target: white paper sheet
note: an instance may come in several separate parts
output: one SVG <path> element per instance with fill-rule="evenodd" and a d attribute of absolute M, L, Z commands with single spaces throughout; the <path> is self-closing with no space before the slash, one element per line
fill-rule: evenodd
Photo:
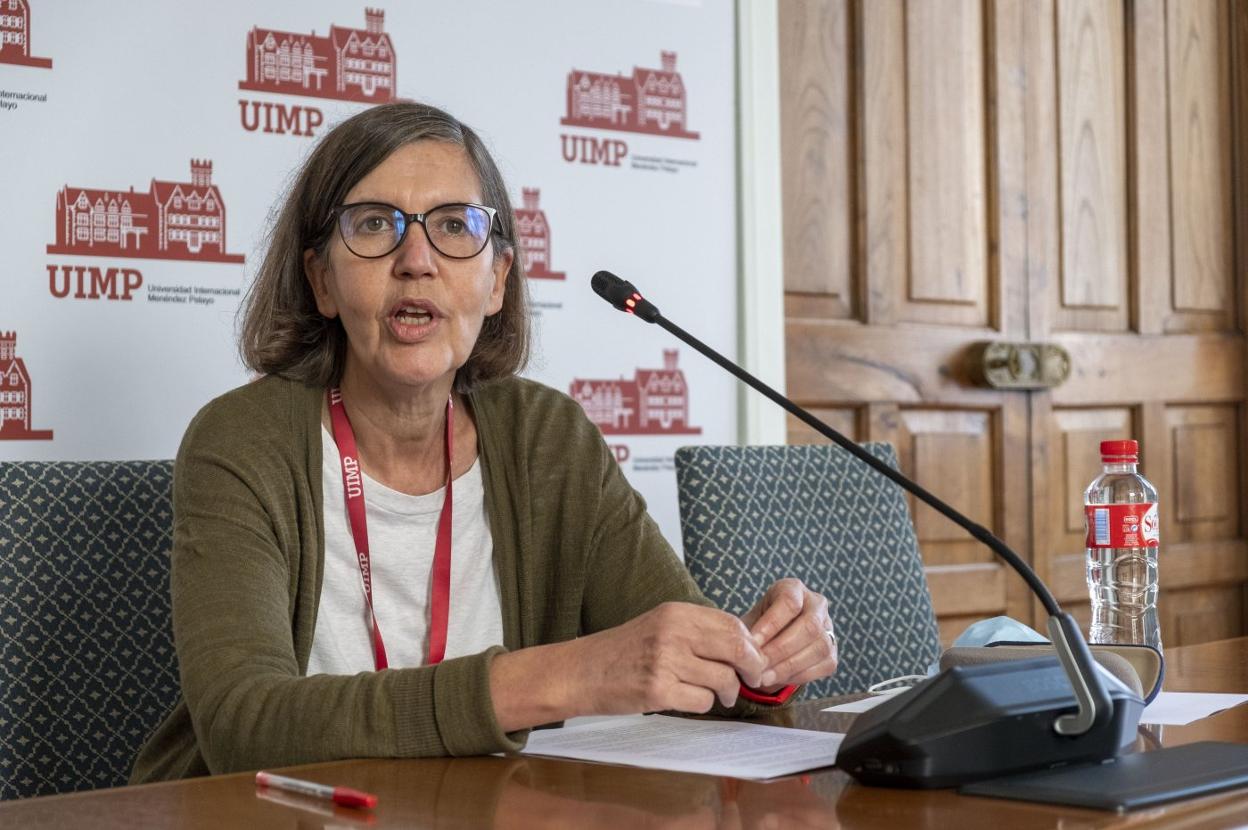
<path fill-rule="evenodd" d="M 1162 691 L 1145 709 L 1141 718 L 1141 723 L 1159 725 L 1186 725 L 1248 701 L 1248 694 L 1173 692 Z"/>
<path fill-rule="evenodd" d="M 705 721 L 658 715 L 621 717 L 532 732 L 523 753 L 667 770 L 760 779 L 792 774 L 833 764 L 844 734 L 795 729 L 731 721 Z"/>
<path fill-rule="evenodd" d="M 863 713 L 881 704 L 895 695 L 908 690 L 908 686 L 876 694 L 862 699 L 832 706 L 820 711 L 824 712 L 847 713 Z"/>

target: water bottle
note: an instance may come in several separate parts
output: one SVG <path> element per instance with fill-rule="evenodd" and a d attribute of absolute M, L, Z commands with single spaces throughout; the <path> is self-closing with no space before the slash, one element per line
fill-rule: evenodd
<path fill-rule="evenodd" d="M 1157 490 L 1149 481 L 1137 472 L 1138 444 L 1133 439 L 1101 442 L 1103 472 L 1090 483 L 1084 494 L 1086 534 L 1087 580 L 1091 601 L 1092 621 L 1088 640 L 1092 643 L 1119 644 L 1142 644 L 1161 649 L 1160 627 L 1157 614 L 1159 523 Z"/>

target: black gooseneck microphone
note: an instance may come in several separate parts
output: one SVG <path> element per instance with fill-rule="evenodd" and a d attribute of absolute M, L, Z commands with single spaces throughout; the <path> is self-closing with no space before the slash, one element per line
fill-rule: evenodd
<path fill-rule="evenodd" d="M 593 290 L 617 308 L 663 328 L 954 522 L 1001 557 L 1027 582 L 1050 616 L 1047 627 L 1058 660 L 1051 657 L 950 668 L 858 716 L 838 751 L 837 765 L 865 784 L 927 788 L 951 786 L 994 777 L 1075 762 L 1091 763 L 1111 759 L 1134 740 L 1144 704 L 1141 698 L 1097 668 L 1076 622 L 1060 606 L 1036 573 L 999 538 L 896 470 L 873 457 L 861 447 L 667 319 L 632 284 L 606 271 L 597 271 L 590 280 Z"/>

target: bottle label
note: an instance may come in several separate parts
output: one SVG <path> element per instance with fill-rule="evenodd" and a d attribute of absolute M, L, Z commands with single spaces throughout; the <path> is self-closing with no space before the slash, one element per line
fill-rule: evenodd
<path fill-rule="evenodd" d="M 1085 505 L 1085 521 L 1087 528 L 1086 548 L 1122 548 L 1159 547 L 1159 519 L 1157 503 L 1126 504 Z"/>

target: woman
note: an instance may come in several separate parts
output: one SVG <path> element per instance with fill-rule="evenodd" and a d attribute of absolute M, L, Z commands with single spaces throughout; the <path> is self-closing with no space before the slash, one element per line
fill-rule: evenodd
<path fill-rule="evenodd" d="M 278 217 L 264 262 L 246 301 L 241 346 L 245 364 L 265 377 L 210 402 L 189 425 L 176 462 L 172 598 L 183 698 L 139 754 L 131 780 L 138 782 L 363 756 L 467 755 L 519 749 L 530 727 L 578 715 L 654 711 L 748 710 L 756 704 L 738 700 L 740 683 L 761 689 L 755 699 L 833 672 L 837 658 L 824 599 L 791 579 L 775 584 L 743 621 L 708 606 L 624 478 L 594 426 L 567 396 L 515 376 L 526 360 L 530 324 L 510 202 L 501 175 L 477 135 L 449 115 L 429 106 L 401 103 L 371 108 L 331 130 L 304 165 Z"/>

